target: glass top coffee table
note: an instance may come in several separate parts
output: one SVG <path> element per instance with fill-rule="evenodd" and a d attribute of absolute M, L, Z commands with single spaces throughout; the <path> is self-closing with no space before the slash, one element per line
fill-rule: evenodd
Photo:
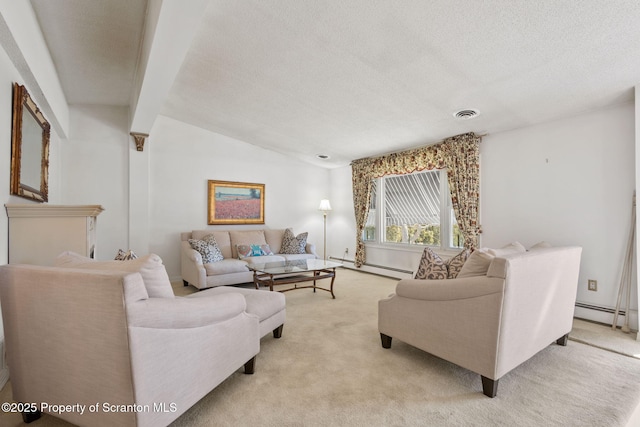
<path fill-rule="evenodd" d="M 281 292 L 285 292 L 297 289 L 313 288 L 314 292 L 318 289 L 330 292 L 333 298 L 335 299 L 333 288 L 336 273 L 335 269 L 343 265 L 340 263 L 315 259 L 300 260 L 265 263 L 252 263 L 247 266 L 254 274 L 254 283 L 257 290 L 262 285 L 268 286 L 272 292 L 274 285 L 293 284 L 295 286 L 285 289 L 278 290 Z M 316 285 L 316 280 L 331 278 L 330 288 L 323 288 Z M 312 285 L 299 286 L 298 283 L 313 282 Z"/>

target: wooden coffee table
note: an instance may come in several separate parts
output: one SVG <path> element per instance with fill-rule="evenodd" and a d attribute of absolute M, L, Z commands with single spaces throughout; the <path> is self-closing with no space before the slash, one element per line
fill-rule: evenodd
<path fill-rule="evenodd" d="M 336 273 L 335 269 L 343 264 L 334 262 L 315 259 L 308 259 L 304 260 L 288 261 L 266 263 L 263 264 L 255 263 L 248 264 L 248 268 L 253 271 L 254 283 L 257 290 L 261 284 L 269 287 L 272 292 L 275 285 L 294 284 L 294 286 L 286 289 L 279 290 L 279 292 L 285 292 L 297 289 L 312 288 L 314 292 L 318 289 L 331 293 L 333 299 L 335 299 L 333 288 Z M 331 278 L 330 288 L 325 288 L 317 286 L 316 281 Z M 313 282 L 312 285 L 299 286 L 298 283 Z"/>

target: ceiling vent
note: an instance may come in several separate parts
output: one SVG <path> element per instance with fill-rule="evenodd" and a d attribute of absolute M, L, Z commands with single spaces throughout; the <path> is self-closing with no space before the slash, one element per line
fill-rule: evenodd
<path fill-rule="evenodd" d="M 467 120 L 472 119 L 476 117 L 480 114 L 479 110 L 473 109 L 465 109 L 454 112 L 453 115 L 454 117 L 461 120 Z"/>

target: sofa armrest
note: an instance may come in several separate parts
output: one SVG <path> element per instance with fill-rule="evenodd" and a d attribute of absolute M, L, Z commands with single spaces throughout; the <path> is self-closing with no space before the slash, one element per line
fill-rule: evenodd
<path fill-rule="evenodd" d="M 206 278 L 206 272 L 201 255 L 197 250 L 192 249 L 188 241 L 181 241 L 181 275 L 183 280 L 195 286 L 200 289 L 207 287 Z"/>
<path fill-rule="evenodd" d="M 308 243 L 307 242 L 305 249 L 306 253 L 314 255 L 317 259 L 318 256 L 316 252 L 316 247 L 314 244 Z"/>
<path fill-rule="evenodd" d="M 203 264 L 203 262 L 202 255 L 197 251 L 191 248 L 183 247 L 184 254 L 188 260 L 194 263 L 195 264 Z"/>
<path fill-rule="evenodd" d="M 150 298 L 146 300 L 138 301 L 127 305 L 127 314 L 129 327 L 140 327 L 156 329 L 174 329 L 195 328 L 223 322 L 242 314 L 246 311 L 246 302 L 241 293 L 227 293 L 218 295 L 211 295 L 200 298 L 177 297 L 173 298 Z"/>
<path fill-rule="evenodd" d="M 482 296 L 500 293 L 504 291 L 504 281 L 489 278 L 485 276 L 479 276 L 454 279 L 432 280 L 408 279 L 404 279 L 399 281 L 396 287 L 396 294 L 402 297 L 413 299 L 432 301 L 447 301 L 474 298 Z"/>

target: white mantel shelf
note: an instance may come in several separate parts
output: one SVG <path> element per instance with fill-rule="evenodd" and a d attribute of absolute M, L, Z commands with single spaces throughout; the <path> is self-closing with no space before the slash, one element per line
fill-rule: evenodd
<path fill-rule="evenodd" d="M 9 264 L 53 265 L 57 256 L 63 252 L 70 251 L 92 258 L 96 257 L 97 229 L 97 217 L 104 209 L 99 205 L 60 205 L 38 204 L 5 204 L 9 226 Z"/>
<path fill-rule="evenodd" d="M 31 217 L 93 217 L 97 216 L 105 209 L 100 205 L 60 205 L 38 204 L 5 204 L 8 218 Z"/>

